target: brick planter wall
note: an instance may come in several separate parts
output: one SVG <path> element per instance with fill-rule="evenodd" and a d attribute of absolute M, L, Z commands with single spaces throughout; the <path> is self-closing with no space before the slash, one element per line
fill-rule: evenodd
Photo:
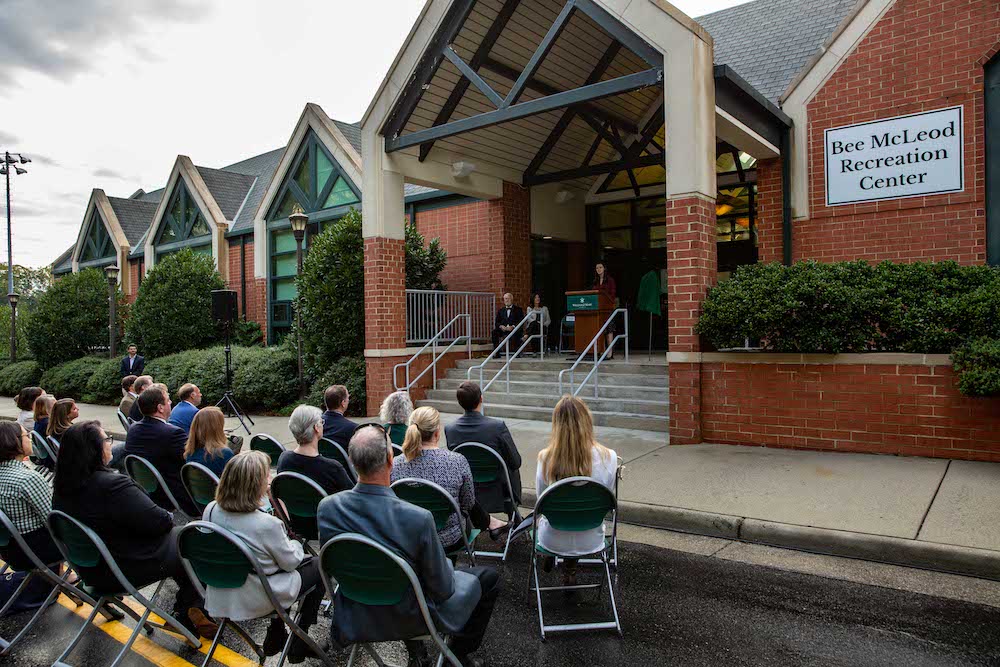
<path fill-rule="evenodd" d="M 708 353 L 703 354 L 700 373 L 702 432 L 705 442 L 820 450 L 912 455 L 1000 462 L 1000 399 L 968 398 L 959 393 L 948 355 L 882 354 L 860 355 L 808 355 Z"/>

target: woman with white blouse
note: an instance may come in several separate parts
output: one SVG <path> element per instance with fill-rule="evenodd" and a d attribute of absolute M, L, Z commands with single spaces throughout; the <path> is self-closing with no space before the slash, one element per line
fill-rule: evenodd
<path fill-rule="evenodd" d="M 532 335 L 543 334 L 543 339 L 540 344 L 537 340 L 533 346 L 536 353 L 540 350 L 544 341 L 544 335 L 548 330 L 551 323 L 551 318 L 547 306 L 543 305 L 541 295 L 537 293 L 532 296 L 531 304 L 528 309 L 527 315 L 531 318 L 527 327 L 528 335 Z"/>

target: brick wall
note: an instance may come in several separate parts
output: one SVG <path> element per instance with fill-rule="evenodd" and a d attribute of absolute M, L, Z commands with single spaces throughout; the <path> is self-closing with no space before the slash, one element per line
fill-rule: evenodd
<path fill-rule="evenodd" d="M 783 261 L 782 210 L 782 163 L 780 158 L 760 161 L 756 164 L 758 192 L 757 197 L 757 212 L 756 225 L 758 237 L 759 261 L 763 263 Z"/>
<path fill-rule="evenodd" d="M 376 238 L 364 238 L 365 350 L 405 349 L 405 242 L 400 239 Z M 393 390 L 391 375 L 392 367 L 403 359 L 395 357 L 368 357 L 366 361 L 367 414 L 375 414 L 384 396 Z"/>
<path fill-rule="evenodd" d="M 248 236 L 246 241 L 245 252 L 241 248 L 240 238 L 229 239 L 228 256 L 228 273 L 227 288 L 237 292 L 238 304 L 238 311 L 241 315 L 244 311 L 244 300 L 247 319 L 258 323 L 266 340 L 267 332 L 267 307 L 266 303 L 267 285 L 266 279 L 258 279 L 254 277 L 254 244 L 252 238 Z M 246 291 L 244 292 L 241 280 L 241 266 L 245 273 Z"/>
<path fill-rule="evenodd" d="M 1000 461 L 1000 412 L 997 399 L 967 398 L 958 392 L 953 371 L 944 357 L 941 365 L 906 363 L 832 363 L 837 357 L 829 356 L 830 363 L 744 363 L 713 361 L 701 364 L 701 404 L 704 440 L 712 442 L 794 448 Z M 916 355 L 878 355 L 883 358 L 920 356 Z M 713 360 L 730 355 L 712 354 Z"/>
<path fill-rule="evenodd" d="M 130 289 L 125 295 L 126 301 L 129 303 L 134 303 L 136 298 L 139 285 L 140 267 L 141 260 L 137 258 L 128 260 L 129 282 Z"/>
<path fill-rule="evenodd" d="M 834 73 L 808 105 L 809 128 L 810 220 L 796 221 L 793 234 L 794 258 L 830 261 L 854 259 L 908 261 L 953 259 L 967 265 L 985 262 L 984 133 L 983 58 L 994 49 L 1000 29 L 1000 4 L 993 0 L 898 0 Z M 965 171 L 966 189 L 964 193 L 833 207 L 824 206 L 824 129 L 952 106 L 965 105 Z"/>

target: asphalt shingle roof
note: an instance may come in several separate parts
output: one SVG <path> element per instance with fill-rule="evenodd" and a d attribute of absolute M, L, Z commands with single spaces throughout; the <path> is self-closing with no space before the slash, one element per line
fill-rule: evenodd
<path fill-rule="evenodd" d="M 343 134 L 360 156 L 361 153 L 361 130 L 360 123 L 347 123 L 333 119 L 331 119 L 333 122 Z"/>
<path fill-rule="evenodd" d="M 158 203 L 151 201 L 145 201 L 141 199 L 132 199 L 112 197 L 108 197 L 109 202 L 131 246 L 135 246 L 143 236 L 153 219 Z"/>
<path fill-rule="evenodd" d="M 767 98 L 776 104 L 793 79 L 833 33 L 836 28 L 857 4 L 859 0 L 756 0 L 748 3 L 695 18 L 713 37 L 715 44 L 715 63 L 729 66 Z"/>
<path fill-rule="evenodd" d="M 250 190 L 242 209 L 231 227 L 231 232 L 239 232 L 253 228 L 253 218 L 276 169 L 285 148 L 281 147 L 228 166 L 222 170 L 253 176 L 256 180 Z"/>
<path fill-rule="evenodd" d="M 198 171 L 226 219 L 230 221 L 234 220 L 245 200 L 248 192 L 256 180 L 256 176 L 225 170 L 197 167 Z"/>

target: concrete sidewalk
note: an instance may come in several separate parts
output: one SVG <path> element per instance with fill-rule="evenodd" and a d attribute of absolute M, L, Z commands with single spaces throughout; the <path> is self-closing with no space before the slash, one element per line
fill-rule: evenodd
<path fill-rule="evenodd" d="M 665 434 L 597 426 L 598 441 L 617 451 L 625 466 L 619 497 L 622 519 L 630 523 L 804 550 L 953 572 L 1000 580 L 1000 464 L 844 453 L 811 452 L 711 444 L 668 447 Z M 551 428 L 544 422 L 507 419 L 523 459 L 521 472 L 527 504 L 533 504 L 537 453 L 545 446 Z M 285 417 L 254 417 L 253 433 L 269 433 L 285 444 L 292 441 Z M 113 407 L 80 404 L 81 419 L 99 419 L 111 433 L 122 435 Z M 0 397 L 0 418 L 15 418 L 14 400 Z M 239 426 L 235 420 L 227 420 L 227 427 Z M 456 415 L 442 415 L 447 423 Z"/>

